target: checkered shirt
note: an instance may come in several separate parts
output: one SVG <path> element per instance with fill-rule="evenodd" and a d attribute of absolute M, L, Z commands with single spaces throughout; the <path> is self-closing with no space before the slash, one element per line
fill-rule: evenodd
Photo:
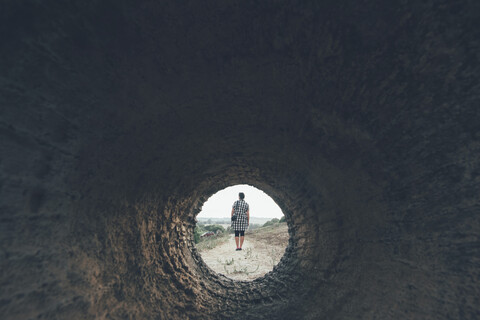
<path fill-rule="evenodd" d="M 246 230 L 248 226 L 247 215 L 247 211 L 249 210 L 249 206 L 248 203 L 243 200 L 238 200 L 236 201 L 235 201 L 232 207 L 234 209 L 234 213 L 237 217 L 237 218 L 234 222 L 233 220 L 231 226 L 233 230 L 238 231 L 242 231 Z"/>

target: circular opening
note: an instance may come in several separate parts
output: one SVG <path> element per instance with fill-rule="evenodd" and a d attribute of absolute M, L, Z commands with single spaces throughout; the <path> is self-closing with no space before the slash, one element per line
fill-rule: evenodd
<path fill-rule="evenodd" d="M 234 185 L 219 191 L 210 197 L 204 204 L 197 217 L 197 224 L 195 228 L 195 242 L 197 249 L 205 263 L 214 271 L 235 280 L 252 280 L 262 276 L 271 271 L 284 255 L 289 239 L 288 228 L 283 212 L 273 199 L 261 190 L 249 185 Z M 232 214 L 238 218 L 233 223 L 231 218 Z M 244 193 L 244 200 L 240 199 L 240 193 Z"/>

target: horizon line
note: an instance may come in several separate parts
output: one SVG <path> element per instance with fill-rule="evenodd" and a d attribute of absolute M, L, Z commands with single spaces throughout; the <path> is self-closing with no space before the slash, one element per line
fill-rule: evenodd
<path fill-rule="evenodd" d="M 225 216 L 223 217 L 195 217 L 198 219 L 230 219 L 230 216 Z M 278 218 L 276 217 L 271 218 L 269 217 L 258 217 L 252 216 L 249 218 L 254 218 L 269 219 Z"/>

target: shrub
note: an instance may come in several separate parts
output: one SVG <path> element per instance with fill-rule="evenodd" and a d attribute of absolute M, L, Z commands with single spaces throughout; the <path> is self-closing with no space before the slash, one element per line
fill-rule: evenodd
<path fill-rule="evenodd" d="M 264 227 L 273 225 L 278 223 L 279 221 L 279 219 L 275 218 L 274 218 L 271 220 L 266 222 L 263 226 Z"/>
<path fill-rule="evenodd" d="M 223 234 L 225 231 L 225 230 L 223 226 L 219 225 L 207 225 L 209 226 L 204 226 L 205 230 L 214 232 L 216 233 L 219 229 Z"/>
<path fill-rule="evenodd" d="M 205 231 L 206 233 L 205 227 L 201 225 L 196 225 L 195 229 L 194 230 L 194 240 L 195 244 L 199 243 L 201 238 L 200 237 Z"/>
<path fill-rule="evenodd" d="M 278 221 L 281 223 L 285 222 L 286 221 L 285 216 L 282 216 L 280 220 Z"/>

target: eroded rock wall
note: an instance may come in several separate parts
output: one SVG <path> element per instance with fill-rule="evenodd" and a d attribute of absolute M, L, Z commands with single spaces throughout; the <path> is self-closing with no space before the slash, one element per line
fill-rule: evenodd
<path fill-rule="evenodd" d="M 1 271 L 0 312 L 5 319 L 229 319 L 328 319 L 373 318 L 472 319 L 480 317 L 479 300 L 479 127 L 478 3 L 440 3 L 435 1 L 388 3 L 378 1 L 344 4 L 336 2 L 224 2 L 93 1 L 82 3 L 4 1 L 0 6 L 0 123 Z M 249 183 L 269 193 L 286 213 L 291 239 L 285 256 L 271 274 L 251 282 L 234 282 L 209 270 L 194 248 L 192 232 L 200 206 L 213 192 L 237 183 Z"/>

